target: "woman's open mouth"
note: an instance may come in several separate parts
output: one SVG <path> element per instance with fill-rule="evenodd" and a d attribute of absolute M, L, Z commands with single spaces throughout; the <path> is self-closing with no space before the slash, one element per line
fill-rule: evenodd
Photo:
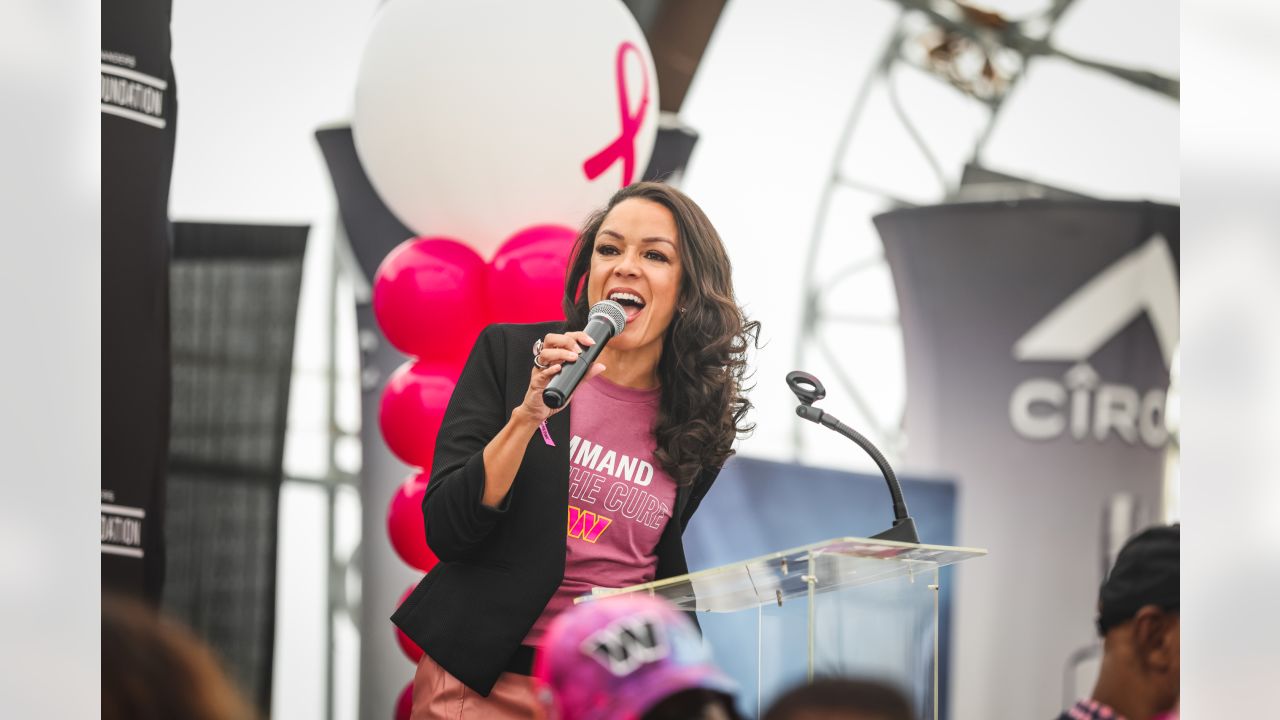
<path fill-rule="evenodd" d="M 623 308 L 628 323 L 632 322 L 643 310 L 645 306 L 645 301 L 637 294 L 628 290 L 615 290 L 608 295 L 608 299 L 618 303 Z"/>

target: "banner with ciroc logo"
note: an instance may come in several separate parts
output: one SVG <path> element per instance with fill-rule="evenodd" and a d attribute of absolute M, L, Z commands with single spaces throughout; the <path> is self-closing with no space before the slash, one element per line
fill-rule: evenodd
<path fill-rule="evenodd" d="M 1149 203 L 1085 201 L 1031 201 L 948 205 L 889 212 L 876 218 L 896 284 L 905 347 L 907 388 L 905 469 L 957 477 L 960 544 L 989 548 L 989 557 L 957 572 L 957 656 L 983 659 L 956 664 L 954 708 L 1000 706 L 1009 717 L 1052 716 L 1060 711 L 1063 663 L 1069 653 L 1091 639 L 1098 583 L 1102 509 L 1118 493 L 1132 493 L 1154 511 L 1160 500 L 1168 434 L 1164 422 L 1170 368 L 1178 342 L 1179 208 Z"/>
<path fill-rule="evenodd" d="M 164 484 L 168 450 L 170 389 L 168 280 L 171 234 L 167 209 L 176 125 L 176 92 L 170 60 L 170 0 L 104 0 L 101 9 L 101 214 L 102 441 L 101 534 L 103 587 L 159 600 L 164 569 L 163 520 Z"/>

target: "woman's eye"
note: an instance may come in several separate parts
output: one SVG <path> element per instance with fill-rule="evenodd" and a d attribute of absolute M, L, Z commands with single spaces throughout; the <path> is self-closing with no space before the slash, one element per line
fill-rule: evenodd
<path fill-rule="evenodd" d="M 608 245 L 599 245 L 595 248 L 597 253 L 603 255 L 614 255 L 618 253 L 617 249 L 615 247 Z"/>
<path fill-rule="evenodd" d="M 667 262 L 668 260 L 666 256 L 660 252 L 656 251 L 649 251 L 646 253 L 646 257 L 652 260 L 663 262 Z"/>

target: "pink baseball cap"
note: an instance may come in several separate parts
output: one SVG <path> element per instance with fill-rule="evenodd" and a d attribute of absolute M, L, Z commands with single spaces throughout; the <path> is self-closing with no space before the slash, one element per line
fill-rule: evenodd
<path fill-rule="evenodd" d="M 737 690 L 736 684 L 716 667 L 693 622 L 665 600 L 644 595 L 628 595 L 597 600 L 574 606 L 557 617 L 549 627 L 534 663 L 534 676 L 550 689 L 552 697 L 548 703 L 551 717 L 561 720 L 630 720 L 638 718 L 669 696 L 681 691 L 699 688 L 723 693 L 731 699 Z"/>

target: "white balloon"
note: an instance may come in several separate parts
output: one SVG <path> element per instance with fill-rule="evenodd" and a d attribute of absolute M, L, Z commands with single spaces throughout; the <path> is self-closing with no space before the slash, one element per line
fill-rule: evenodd
<path fill-rule="evenodd" d="M 628 180 L 639 181 L 649 161 L 657 129 L 658 87 L 650 51 L 634 18 L 620 0 L 390 0 L 379 13 L 360 65 L 352 130 L 359 158 L 379 195 L 401 221 L 419 235 L 449 236 L 466 243 L 488 260 L 505 239 L 530 225 L 556 223 L 576 227 Z M 624 178 L 624 158 L 631 153 L 630 178 Z M 593 177 L 583 167 L 595 157 Z"/>

